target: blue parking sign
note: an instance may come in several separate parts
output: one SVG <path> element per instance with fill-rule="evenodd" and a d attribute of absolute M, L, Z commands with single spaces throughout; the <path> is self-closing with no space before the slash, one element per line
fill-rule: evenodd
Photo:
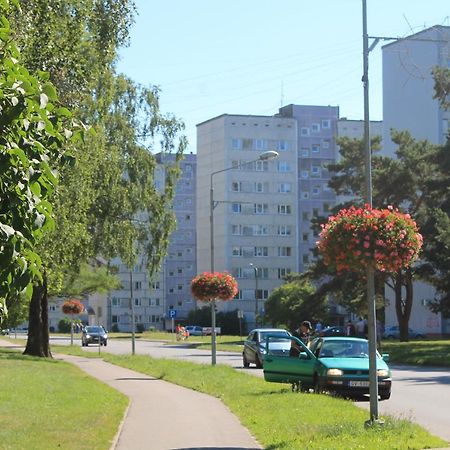
<path fill-rule="evenodd" d="M 169 309 L 169 317 L 171 318 L 175 318 L 177 314 L 177 311 L 175 309 L 171 309 L 170 311 Z"/>

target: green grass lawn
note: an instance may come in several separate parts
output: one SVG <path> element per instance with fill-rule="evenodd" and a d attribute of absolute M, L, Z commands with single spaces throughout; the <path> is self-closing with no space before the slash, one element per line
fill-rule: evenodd
<path fill-rule="evenodd" d="M 88 376 L 75 366 L 62 361 L 24 356 L 16 351 L 0 348 L 0 450 L 44 450 L 61 448 L 65 450 L 80 449 L 109 449 L 128 404 L 128 399 L 120 393 L 95 379 Z"/>
<path fill-rule="evenodd" d="M 266 449 L 274 450 L 279 449 L 293 450 L 298 449 L 368 449 L 385 450 L 418 449 L 442 447 L 448 444 L 444 441 L 431 435 L 422 428 L 405 420 L 386 417 L 385 427 L 378 429 L 364 429 L 364 423 L 368 418 L 368 412 L 357 407 L 352 402 L 324 395 L 292 393 L 288 385 L 267 383 L 262 379 L 236 371 L 232 368 L 224 365 L 210 366 L 166 359 L 156 359 L 143 355 L 127 356 L 120 356 L 103 353 L 102 357 L 107 361 L 220 398 L 250 431 Z M 70 352 L 79 353 L 81 348 L 58 347 L 52 351 Z"/>
<path fill-rule="evenodd" d="M 432 366 L 441 366 L 450 367 L 450 340 L 413 340 L 408 342 L 388 341 L 382 341 L 382 351 L 390 354 L 390 363 Z"/>

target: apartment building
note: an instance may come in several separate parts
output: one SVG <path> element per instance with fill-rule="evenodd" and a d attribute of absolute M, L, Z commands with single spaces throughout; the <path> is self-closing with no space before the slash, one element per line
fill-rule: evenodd
<path fill-rule="evenodd" d="M 169 249 L 158 276 L 153 280 L 148 279 L 145 256 L 140 255 L 136 264 L 133 268 L 129 268 L 118 259 L 112 262 L 118 269 L 118 276 L 121 280 L 122 288 L 109 293 L 107 301 L 107 329 L 117 328 L 121 331 L 131 331 L 131 306 L 130 299 L 133 298 L 136 325 L 140 324 L 145 329 L 167 329 L 171 327 L 170 311 L 175 311 L 174 316 L 175 320 L 185 320 L 190 310 L 195 307 L 195 302 L 190 293 L 190 282 L 196 273 L 196 215 L 195 207 L 196 201 L 196 154 L 187 154 L 181 163 L 181 176 L 177 184 L 173 207 L 176 216 L 177 224 L 176 230 L 171 234 Z M 175 156 L 170 154 L 156 154 L 158 166 L 155 175 L 155 184 L 158 189 L 162 189 L 165 182 L 165 167 L 174 161 Z"/>
<path fill-rule="evenodd" d="M 402 39 L 397 40 L 382 47 L 383 81 L 383 151 L 386 155 L 393 156 L 395 151 L 395 146 L 390 137 L 390 130 L 408 130 L 415 139 L 428 141 L 435 144 L 445 144 L 450 116 L 450 112 L 441 109 L 437 100 L 433 99 L 434 93 L 434 81 L 431 72 L 434 66 L 450 67 L 450 27 L 437 25 Z"/>
<path fill-rule="evenodd" d="M 210 215 L 213 208 L 213 229 L 214 271 L 230 271 L 237 279 L 239 284 L 239 292 L 236 299 L 220 304 L 219 308 L 224 311 L 241 310 L 250 326 L 256 324 L 256 315 L 264 313 L 264 303 L 273 289 L 282 284 L 285 276 L 291 272 L 303 271 L 312 259 L 312 253 L 317 237 L 311 230 L 311 221 L 314 216 L 326 214 L 335 204 L 334 193 L 328 189 L 329 172 L 326 165 L 335 160 L 338 107 L 329 107 L 289 105 L 280 109 L 276 116 L 236 115 L 225 114 L 197 124 L 197 262 L 199 272 L 211 269 L 211 250 Z M 259 156 L 268 151 L 277 151 L 279 156 L 275 159 L 266 161 L 258 161 Z M 210 195 L 211 187 L 213 191 L 213 203 Z"/>

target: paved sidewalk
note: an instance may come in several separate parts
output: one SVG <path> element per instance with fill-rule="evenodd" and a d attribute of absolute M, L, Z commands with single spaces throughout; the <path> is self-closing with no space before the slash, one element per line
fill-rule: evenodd
<path fill-rule="evenodd" d="M 97 359 L 58 354 L 53 357 L 75 364 L 88 374 L 102 381 L 126 395 L 130 400 L 130 404 L 112 449 L 121 450 L 213 450 L 249 449 L 256 450 L 262 448 L 238 420 L 221 401 L 213 397 L 130 370 Z M 16 346 L 6 341 L 0 341 L 0 346 Z"/>

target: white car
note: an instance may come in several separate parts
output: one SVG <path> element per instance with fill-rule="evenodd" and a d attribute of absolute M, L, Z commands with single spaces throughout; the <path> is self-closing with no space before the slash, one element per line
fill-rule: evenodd
<path fill-rule="evenodd" d="M 203 327 L 199 326 L 184 326 L 185 330 L 189 333 L 190 336 L 203 336 Z"/>

